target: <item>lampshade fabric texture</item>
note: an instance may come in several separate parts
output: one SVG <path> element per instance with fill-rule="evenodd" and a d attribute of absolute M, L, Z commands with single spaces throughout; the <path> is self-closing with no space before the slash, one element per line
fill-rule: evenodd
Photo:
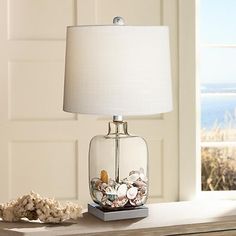
<path fill-rule="evenodd" d="M 168 27 L 162 26 L 76 26 L 67 28 L 66 56 L 65 75 L 64 98 L 64 110 L 70 112 L 86 114 L 109 115 L 143 115 L 156 114 L 170 111 L 172 107 L 171 75 L 170 64 L 169 34 Z"/>

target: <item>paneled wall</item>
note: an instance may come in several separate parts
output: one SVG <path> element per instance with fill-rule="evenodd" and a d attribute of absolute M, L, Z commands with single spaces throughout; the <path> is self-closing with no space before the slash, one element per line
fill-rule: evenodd
<path fill-rule="evenodd" d="M 85 205 L 90 199 L 88 189 L 88 168 L 87 161 L 89 140 L 96 134 L 105 134 L 110 117 L 101 117 L 70 114 L 62 111 L 65 44 L 66 26 L 78 24 L 111 24 L 113 17 L 119 15 L 123 16 L 129 25 L 169 25 L 171 34 L 172 72 L 173 81 L 174 111 L 168 114 L 143 117 L 127 117 L 130 132 L 145 137 L 149 145 L 150 159 L 150 202 L 178 200 L 178 101 L 178 54 L 177 50 L 178 22 L 178 0 L 36 0 L 6 0 L 0 2 L 0 125 L 0 202 L 10 199 L 33 190 L 47 196 L 55 197 L 62 200 L 78 200 Z"/>

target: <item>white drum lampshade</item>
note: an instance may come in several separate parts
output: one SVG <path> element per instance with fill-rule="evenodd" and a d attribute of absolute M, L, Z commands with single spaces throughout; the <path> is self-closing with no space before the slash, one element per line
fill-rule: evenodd
<path fill-rule="evenodd" d="M 65 71 L 64 110 L 70 112 L 89 114 L 116 115 L 141 115 L 156 114 L 170 111 L 172 108 L 171 83 L 170 61 L 169 38 L 168 27 L 162 26 L 125 26 L 111 25 L 109 26 L 73 26 L 67 28 L 66 66 Z"/>

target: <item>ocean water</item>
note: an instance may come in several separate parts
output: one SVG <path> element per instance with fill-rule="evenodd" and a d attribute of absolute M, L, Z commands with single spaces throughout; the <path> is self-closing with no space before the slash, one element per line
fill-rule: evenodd
<path fill-rule="evenodd" d="M 230 126 L 236 128 L 236 84 L 203 84 L 201 88 L 201 127 L 208 130 L 212 128 L 216 124 L 222 128 Z"/>
<path fill-rule="evenodd" d="M 225 84 L 221 83 L 210 84 L 206 84 L 202 83 L 201 86 L 201 93 L 236 93 L 236 83 L 229 83 Z"/>

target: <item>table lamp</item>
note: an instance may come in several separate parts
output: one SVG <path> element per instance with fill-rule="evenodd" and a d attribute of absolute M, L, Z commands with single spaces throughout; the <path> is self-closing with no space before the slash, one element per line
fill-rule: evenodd
<path fill-rule="evenodd" d="M 169 37 L 168 26 L 126 26 L 122 17 L 115 17 L 111 25 L 68 26 L 67 30 L 64 99 L 64 111 L 75 113 L 113 116 L 113 121 L 109 123 L 107 135 L 98 135 L 91 139 L 89 150 L 89 185 L 91 198 L 98 206 L 92 206 L 104 212 L 113 212 L 117 215 L 119 210 L 132 212 L 145 204 L 148 196 L 148 149 L 144 138 L 128 134 L 127 123 L 123 121 L 123 116 L 139 116 L 164 113 L 172 110 L 172 100 L 171 83 Z M 132 217 L 140 215 L 136 213 Z"/>

